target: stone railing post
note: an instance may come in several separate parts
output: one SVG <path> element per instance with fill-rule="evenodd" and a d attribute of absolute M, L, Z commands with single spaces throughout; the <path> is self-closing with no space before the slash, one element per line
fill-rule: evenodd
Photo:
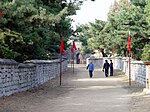
<path fill-rule="evenodd" d="M 143 92 L 146 94 L 150 94 L 150 61 L 145 62 L 144 63 L 146 66 L 146 88 L 144 88 Z"/>

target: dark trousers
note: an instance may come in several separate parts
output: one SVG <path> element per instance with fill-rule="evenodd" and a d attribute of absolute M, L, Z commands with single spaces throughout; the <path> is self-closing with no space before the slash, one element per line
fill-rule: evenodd
<path fill-rule="evenodd" d="M 89 71 L 89 75 L 91 79 L 93 76 L 93 71 Z"/>
<path fill-rule="evenodd" d="M 110 76 L 113 76 L 113 69 L 114 68 L 110 69 Z"/>
<path fill-rule="evenodd" d="M 108 69 L 105 69 L 105 76 L 108 77 Z"/>

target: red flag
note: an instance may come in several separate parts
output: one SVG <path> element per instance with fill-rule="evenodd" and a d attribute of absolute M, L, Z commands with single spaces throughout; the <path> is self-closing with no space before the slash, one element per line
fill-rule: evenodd
<path fill-rule="evenodd" d="M 130 40 L 130 34 L 128 37 L 127 45 L 127 49 L 130 53 L 130 42 L 131 38 Z"/>
<path fill-rule="evenodd" d="M 73 49 L 77 50 L 75 43 L 75 41 L 73 41 Z"/>
<path fill-rule="evenodd" d="M 73 52 L 75 51 L 73 50 L 77 50 L 74 40 L 73 43 L 70 49 L 72 53 Z"/>
<path fill-rule="evenodd" d="M 1 10 L 0 13 L 0 17 L 4 15 L 3 14 Z"/>
<path fill-rule="evenodd" d="M 73 45 L 72 45 L 70 49 L 72 53 L 73 51 L 74 53 Z"/>
<path fill-rule="evenodd" d="M 62 53 L 64 49 L 64 42 L 62 37 L 60 40 L 60 53 Z"/>

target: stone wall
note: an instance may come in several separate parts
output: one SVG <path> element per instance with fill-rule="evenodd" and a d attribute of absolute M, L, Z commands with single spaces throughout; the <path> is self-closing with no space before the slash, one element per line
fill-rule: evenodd
<path fill-rule="evenodd" d="M 140 61 L 132 60 L 131 63 L 131 79 L 145 85 L 146 83 L 146 67 L 143 62 L 144 61 Z M 129 77 L 129 68 L 126 68 L 126 70 L 125 74 Z"/>
<path fill-rule="evenodd" d="M 95 68 L 101 68 L 103 65 L 103 58 L 87 58 L 86 61 L 86 66 L 92 61 L 94 65 Z"/>
<path fill-rule="evenodd" d="M 103 65 L 106 59 L 108 60 L 109 63 L 109 60 L 112 60 L 114 67 L 114 69 L 117 69 L 123 71 L 125 74 L 126 75 L 129 77 L 129 66 L 128 59 L 129 61 L 128 57 L 122 57 L 124 58 L 120 57 L 105 57 L 101 58 L 93 59 L 95 58 L 89 58 L 87 59 L 86 64 L 87 64 L 91 61 L 93 62 L 96 68 L 102 68 Z M 131 69 L 131 79 L 145 85 L 146 83 L 146 67 L 142 61 L 139 61 L 131 59 L 131 65 L 130 63 Z"/>
<path fill-rule="evenodd" d="M 105 60 L 107 60 L 109 61 L 107 62 L 111 62 L 108 60 L 110 60 L 112 60 L 114 68 L 114 69 L 118 69 L 122 70 L 123 68 L 123 61 L 124 59 L 120 57 L 110 58 L 112 57 L 104 57 L 102 58 L 87 58 L 86 63 L 87 64 L 91 61 L 92 61 L 95 67 L 98 68 L 102 68 L 104 63 L 105 63 Z"/>
<path fill-rule="evenodd" d="M 28 90 L 29 89 L 35 87 L 39 87 L 37 86 L 41 85 L 51 79 L 55 78 L 60 75 L 60 61 L 58 60 L 48 60 L 50 61 L 44 60 L 33 60 L 27 61 L 24 63 L 19 63 L 13 60 L 9 59 L 0 59 L 0 97 L 3 96 L 8 96 L 14 93 Z M 63 72 L 67 70 L 67 60 L 63 60 L 62 65 L 62 72 Z"/>

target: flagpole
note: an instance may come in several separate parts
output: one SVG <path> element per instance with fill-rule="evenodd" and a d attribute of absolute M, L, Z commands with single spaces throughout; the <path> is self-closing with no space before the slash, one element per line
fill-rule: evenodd
<path fill-rule="evenodd" d="M 130 58 L 130 45 L 129 45 L 128 58 L 129 58 L 129 85 L 131 86 L 131 58 Z M 130 36 L 130 31 L 129 31 L 129 36 Z M 131 44 L 129 43 L 129 44 Z M 130 38 L 131 38 L 131 37 Z"/>
<path fill-rule="evenodd" d="M 71 68 L 72 70 L 72 62 L 73 58 L 72 54 L 73 56 L 72 52 L 70 52 L 71 54 L 71 61 L 70 59 Z"/>
<path fill-rule="evenodd" d="M 64 49 L 64 42 L 62 37 L 60 37 L 60 85 L 61 87 L 62 77 L 62 53 Z"/>
<path fill-rule="evenodd" d="M 74 72 L 74 50 L 73 52 L 73 74 Z"/>
<path fill-rule="evenodd" d="M 60 85 L 61 87 L 62 75 L 62 54 L 60 52 Z"/>
<path fill-rule="evenodd" d="M 129 57 L 129 84 L 131 87 L 131 63 L 130 65 L 131 62 L 130 53 L 130 51 L 128 55 Z"/>
<path fill-rule="evenodd" d="M 74 40 L 73 39 L 73 43 L 71 47 L 71 52 L 73 53 L 72 55 L 73 57 L 72 56 L 73 62 L 73 74 L 74 72 L 74 50 L 77 50 Z"/>

